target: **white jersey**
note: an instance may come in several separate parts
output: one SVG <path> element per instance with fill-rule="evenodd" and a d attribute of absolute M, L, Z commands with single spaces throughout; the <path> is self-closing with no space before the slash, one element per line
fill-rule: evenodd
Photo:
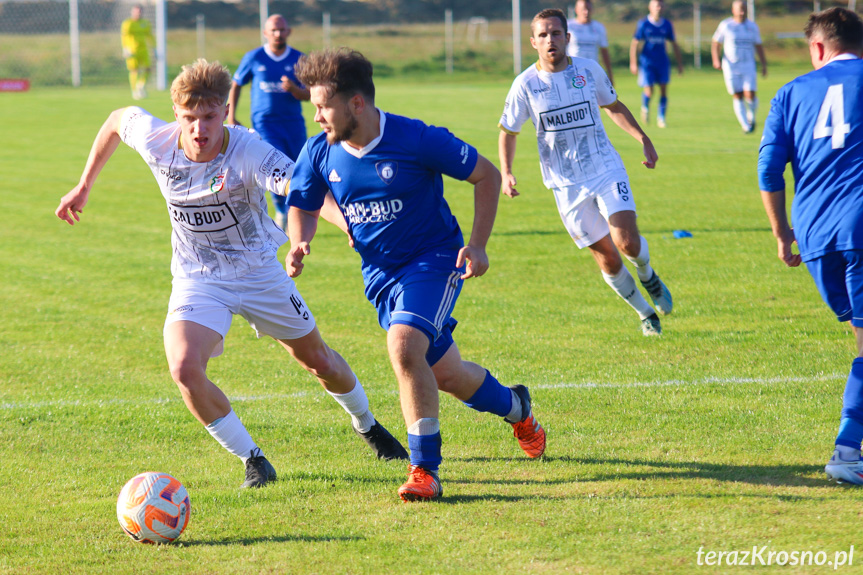
<path fill-rule="evenodd" d="M 600 22 L 592 21 L 582 25 L 573 19 L 567 22 L 568 30 L 570 34 L 570 39 L 567 48 L 567 54 L 572 57 L 578 57 L 595 60 L 599 63 L 600 48 L 608 48 L 608 42 L 606 29 Z"/>
<path fill-rule="evenodd" d="M 155 176 L 166 202 L 171 221 L 173 254 L 171 268 L 174 277 L 224 281 L 236 279 L 273 261 L 279 248 L 288 238 L 267 214 L 266 190 L 284 195 L 286 186 L 292 174 L 294 165 L 289 158 L 244 128 L 234 129 L 225 128 L 225 142 L 219 155 L 208 163 L 193 162 L 187 158 L 181 146 L 181 129 L 176 122 L 166 123 L 138 107 L 128 107 L 122 116 L 119 131 L 122 140 L 142 156 Z"/>
<path fill-rule="evenodd" d="M 507 133 L 518 134 L 526 120 L 531 119 L 535 124 L 543 182 L 549 189 L 559 189 L 580 184 L 613 170 L 625 170 L 622 160 L 610 142 L 603 125 L 599 107 L 610 105 L 617 101 L 617 94 L 605 73 L 596 61 L 573 57 L 565 70 L 554 73 L 542 71 L 537 63 L 526 70 L 515 79 L 506 100 L 499 127 Z"/>
<path fill-rule="evenodd" d="M 712 41 L 723 44 L 723 62 L 735 67 L 750 67 L 755 70 L 755 46 L 762 44 L 759 28 L 754 22 L 748 19 L 740 23 L 735 22 L 733 18 L 727 18 L 721 22 L 713 36 Z"/>

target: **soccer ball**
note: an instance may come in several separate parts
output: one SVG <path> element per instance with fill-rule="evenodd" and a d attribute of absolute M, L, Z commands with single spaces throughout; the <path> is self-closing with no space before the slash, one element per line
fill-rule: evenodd
<path fill-rule="evenodd" d="M 168 474 L 155 472 L 146 472 L 136 476 L 127 482 L 120 492 L 117 503 L 117 517 L 124 532 L 135 541 L 145 543 L 164 543 L 171 542 L 178 538 L 187 526 L 191 512 L 190 502 L 187 490 L 178 480 Z"/>

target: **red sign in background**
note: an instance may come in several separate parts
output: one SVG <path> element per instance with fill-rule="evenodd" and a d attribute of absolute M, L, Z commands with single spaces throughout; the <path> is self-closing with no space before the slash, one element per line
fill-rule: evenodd
<path fill-rule="evenodd" d="M 0 92 L 21 92 L 29 90 L 30 84 L 28 79 L 6 79 L 0 78 Z"/>

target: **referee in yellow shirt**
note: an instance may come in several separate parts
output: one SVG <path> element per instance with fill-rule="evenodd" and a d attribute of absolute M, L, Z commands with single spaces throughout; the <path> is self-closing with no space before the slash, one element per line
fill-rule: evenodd
<path fill-rule="evenodd" d="M 142 5 L 134 5 L 131 10 L 131 17 L 122 22 L 121 31 L 121 36 L 123 51 L 129 73 L 129 80 L 133 99 L 138 100 L 146 98 L 146 83 L 150 69 L 149 45 L 155 42 L 149 21 L 142 18 Z"/>

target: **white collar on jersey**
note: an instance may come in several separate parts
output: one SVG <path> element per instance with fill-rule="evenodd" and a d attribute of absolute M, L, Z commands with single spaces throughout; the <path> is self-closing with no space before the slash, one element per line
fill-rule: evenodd
<path fill-rule="evenodd" d="M 666 19 L 663 17 L 658 18 L 660 19 L 654 20 L 648 15 L 647 20 L 656 26 L 659 26 Z"/>
<path fill-rule="evenodd" d="M 357 149 L 349 145 L 347 142 L 343 141 L 341 143 L 342 148 L 348 153 L 353 156 L 360 159 L 362 158 L 373 150 L 381 140 L 384 134 L 386 119 L 385 121 L 386 116 L 384 112 L 376 108 L 378 110 L 380 118 L 379 131 L 379 135 L 365 146 L 361 149 Z"/>
<path fill-rule="evenodd" d="M 840 60 L 853 60 L 860 59 L 859 57 L 851 53 L 842 53 L 832 58 L 826 63 L 828 64 Z"/>
<path fill-rule="evenodd" d="M 279 62 L 283 60 L 288 57 L 288 55 L 292 52 L 292 48 L 290 46 L 286 46 L 286 50 L 282 55 L 278 56 L 272 52 L 266 43 L 263 47 L 266 54 L 274 61 Z"/>

